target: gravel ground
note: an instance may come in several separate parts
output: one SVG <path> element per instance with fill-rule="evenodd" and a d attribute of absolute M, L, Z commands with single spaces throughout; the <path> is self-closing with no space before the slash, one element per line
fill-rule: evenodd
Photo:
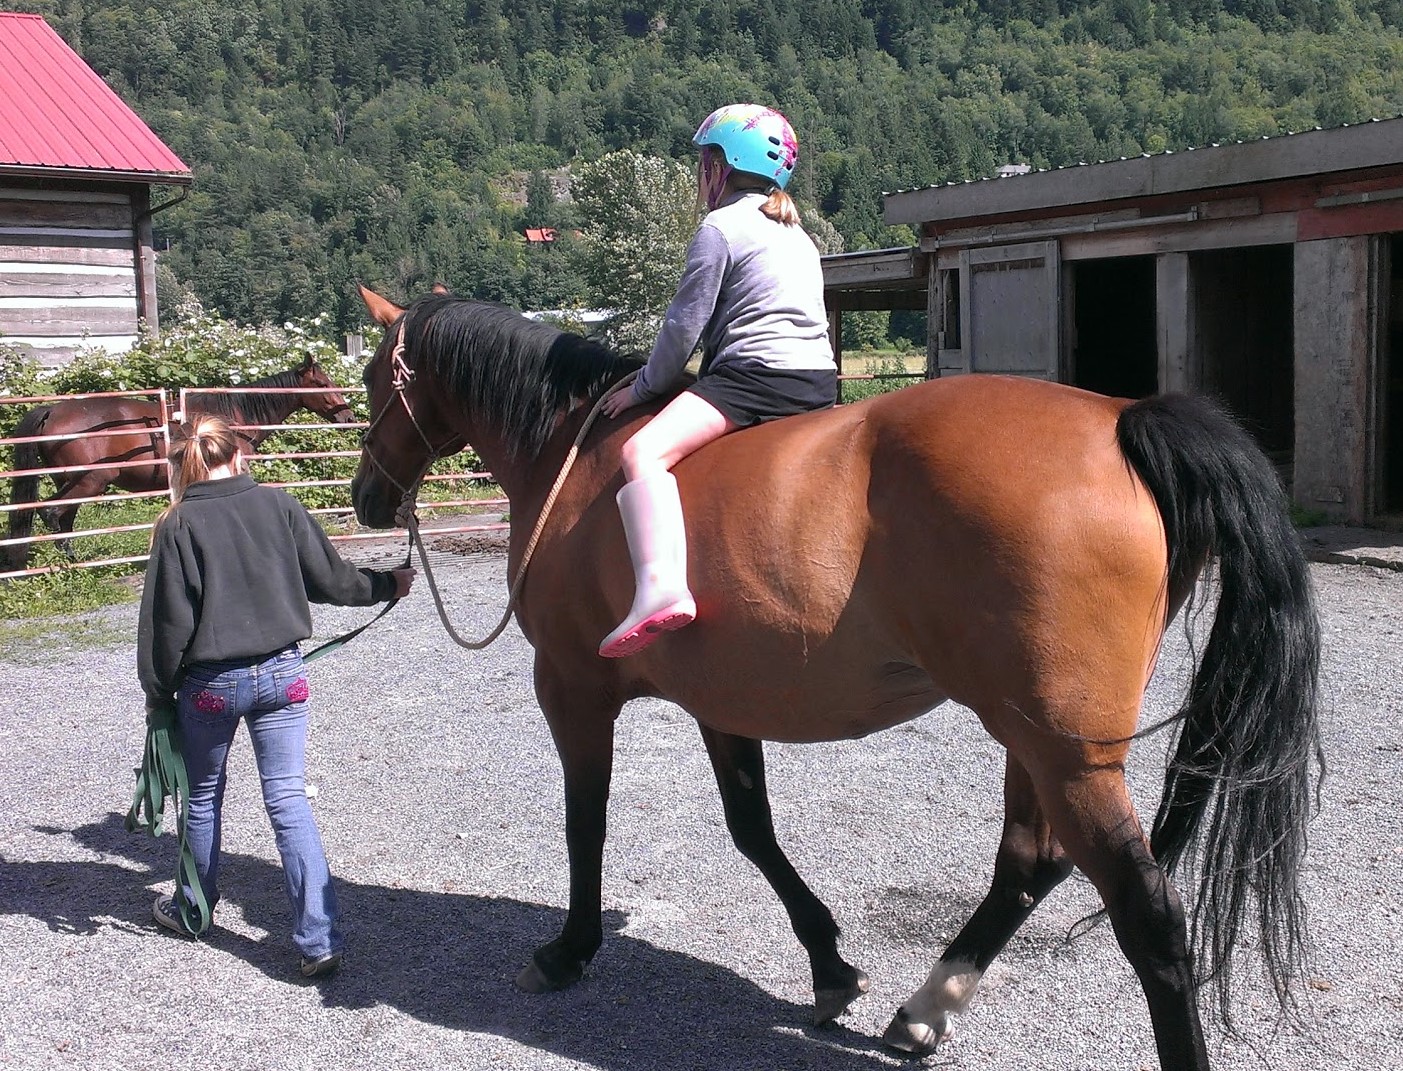
<path fill-rule="evenodd" d="M 872 975 L 872 990 L 835 1028 L 810 1027 L 808 964 L 769 888 L 728 842 L 709 769 L 691 721 L 665 702 L 637 701 L 621 720 L 604 889 L 607 937 L 585 980 L 568 992 L 530 998 L 511 983 L 534 947 L 559 932 L 567 893 L 560 771 L 530 689 L 530 650 L 514 627 L 483 654 L 463 653 L 445 636 L 423 589 L 362 638 L 311 670 L 315 710 L 309 757 L 314 803 L 348 920 L 350 953 L 343 973 L 318 987 L 298 980 L 279 868 L 244 735 L 236 745 L 226 803 L 222 902 L 210 939 L 195 945 L 156 931 L 148 912 L 154 892 L 170 889 L 175 844 L 122 830 L 143 729 L 133 668 L 134 605 L 56 624 L 51 636 L 0 651 L 0 698 L 6 745 L 0 753 L 0 986 L 0 1067 L 143 1069 L 192 1062 L 213 1069 L 411 1068 L 808 1069 L 843 1071 L 901 1066 L 876 1039 L 985 891 L 1000 826 L 1001 754 L 965 710 L 948 706 L 913 724 L 859 742 L 767 748 L 780 841 L 843 926 L 845 955 Z M 1209 1037 L 1218 1069 L 1403 1068 L 1403 937 L 1396 879 L 1403 859 L 1400 605 L 1403 574 L 1350 566 L 1314 565 L 1325 611 L 1328 778 L 1305 877 L 1317 952 L 1305 992 L 1312 1023 L 1303 1035 L 1278 1028 L 1255 971 L 1245 970 L 1237 1007 L 1244 1039 Z M 1068 945 L 1063 935 L 1098 903 L 1088 884 L 1066 882 L 1005 950 L 951 1041 L 927 1065 L 971 1069 L 1139 1069 L 1156 1066 L 1148 1017 L 1136 982 L 1105 926 Z M 442 576 L 460 630 L 481 636 L 495 623 L 505 600 L 504 559 L 474 553 Z M 1147 718 L 1172 710 L 1185 682 L 1185 643 L 1176 627 L 1146 706 Z M 1133 754 L 1132 786 L 1146 815 L 1157 791 L 1165 746 L 1156 737 Z M 364 618 L 366 611 L 323 610 L 317 625 L 328 636 Z"/>

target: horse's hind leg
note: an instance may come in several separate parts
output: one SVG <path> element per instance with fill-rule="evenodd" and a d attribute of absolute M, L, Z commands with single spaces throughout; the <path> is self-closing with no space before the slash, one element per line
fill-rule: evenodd
<path fill-rule="evenodd" d="M 115 470 L 91 470 L 67 482 L 55 495 L 47 499 L 38 512 L 50 532 L 67 536 L 73 532 L 80 505 L 68 503 L 67 499 L 93 497 L 101 494 L 117 474 Z M 69 561 L 76 559 L 70 538 L 55 541 L 57 546 Z"/>
<path fill-rule="evenodd" d="M 1073 861 L 1094 882 L 1108 911 L 1120 947 L 1139 978 L 1148 1003 L 1162 1071 L 1207 1071 L 1209 1063 L 1198 1010 L 1185 915 L 1180 897 L 1150 852 L 1128 794 L 1122 768 L 1102 766 L 1077 774 L 1034 777 L 1053 832 L 1059 837 Z"/>
<path fill-rule="evenodd" d="M 950 1016 L 964 1011 L 990 964 L 1042 901 L 1072 870 L 1072 863 L 1052 833 L 1027 772 L 1015 757 L 1008 755 L 1003 778 L 1003 836 L 993 867 L 993 879 L 989 892 L 933 968 L 925 982 L 898 1010 L 882 1040 L 905 1053 L 929 1054 L 951 1034 Z"/>
<path fill-rule="evenodd" d="M 761 742 L 700 727 L 718 783 L 728 829 L 737 848 L 762 872 L 785 906 L 796 936 L 809 954 L 815 990 L 815 1023 L 822 1024 L 837 1017 L 868 988 L 867 975 L 845 962 L 836 949 L 839 931 L 831 913 L 804 882 L 776 842 L 766 784 L 763 750 Z"/>
<path fill-rule="evenodd" d="M 902 1005 L 882 1038 L 895 1049 L 916 1054 L 929 1054 L 951 1034 L 951 1016 L 965 1010 L 990 963 L 1047 894 L 1067 877 L 1073 865 L 1051 832 L 1026 770 L 1011 754 L 1006 758 L 1004 826 L 990 890 L 977 909 L 948 947 L 922 987 Z"/>

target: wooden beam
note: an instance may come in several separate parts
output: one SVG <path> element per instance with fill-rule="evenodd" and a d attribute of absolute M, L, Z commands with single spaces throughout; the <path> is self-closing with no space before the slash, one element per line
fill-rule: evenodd
<path fill-rule="evenodd" d="M 940 377 L 939 351 L 944 330 L 944 288 L 946 281 L 935 266 L 936 258 L 935 254 L 929 254 L 928 259 L 926 300 L 927 317 L 926 328 L 926 378 L 931 379 Z"/>
<path fill-rule="evenodd" d="M 128 269 L 102 273 L 20 272 L 7 272 L 0 266 L 0 297 L 29 297 L 60 301 L 71 298 L 100 297 L 130 297 L 135 305 L 136 291 L 135 275 Z"/>
<path fill-rule="evenodd" d="M 134 301 L 126 309 L 104 307 L 85 309 L 76 305 L 47 308 L 19 307 L 0 307 L 0 336 L 12 335 L 42 337 L 80 336 L 86 333 L 93 335 L 134 335 L 137 331 L 137 312 Z"/>
<path fill-rule="evenodd" d="M 62 264 L 115 266 L 133 270 L 135 261 L 130 243 L 116 247 L 104 246 L 97 247 L 78 244 L 54 245 L 33 244 L 28 238 L 22 242 L 7 243 L 4 237 L 0 235 L 0 271 L 6 270 L 5 265 L 12 263 Z"/>
<path fill-rule="evenodd" d="M 825 290 L 825 302 L 828 308 L 848 311 L 925 310 L 927 301 L 925 288 L 918 290 Z"/>
<path fill-rule="evenodd" d="M 836 254 L 823 257 L 821 261 L 826 286 L 848 286 L 862 288 L 878 285 L 899 285 L 903 282 L 911 282 L 922 278 L 925 270 L 924 258 L 915 247 L 848 254 Z"/>
<path fill-rule="evenodd" d="M 15 226 L 119 229 L 130 229 L 132 216 L 130 203 L 115 204 L 107 203 L 0 199 L 0 225 Z"/>
<path fill-rule="evenodd" d="M 133 246 L 136 263 L 137 300 L 138 314 L 152 332 L 158 330 L 158 314 L 155 270 L 156 264 L 153 231 L 150 209 L 150 187 L 144 187 L 133 198 L 132 208 L 134 227 L 134 242 Z"/>
<path fill-rule="evenodd" d="M 1260 245 L 1292 244 L 1297 238 L 1296 213 L 1279 213 L 1273 215 L 1215 220 L 1159 227 L 1151 231 L 1123 231 L 1106 234 L 1093 233 L 1069 235 L 1060 239 L 1061 259 L 1067 261 L 1244 247 Z"/>

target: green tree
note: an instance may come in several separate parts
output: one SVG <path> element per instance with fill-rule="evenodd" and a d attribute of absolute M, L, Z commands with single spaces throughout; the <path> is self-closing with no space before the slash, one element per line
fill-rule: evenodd
<path fill-rule="evenodd" d="M 556 210 L 554 191 L 549 177 L 542 171 L 533 171 L 529 177 L 526 189 L 526 203 L 524 213 L 524 222 L 527 227 L 549 227 L 555 225 Z"/>
<path fill-rule="evenodd" d="M 626 350 L 647 350 L 680 278 L 688 244 L 696 226 L 696 187 L 692 171 L 673 161 L 622 150 L 580 167 L 572 187 L 583 228 L 577 244 L 580 268 L 591 303 L 614 314 L 607 330 L 612 343 Z"/>

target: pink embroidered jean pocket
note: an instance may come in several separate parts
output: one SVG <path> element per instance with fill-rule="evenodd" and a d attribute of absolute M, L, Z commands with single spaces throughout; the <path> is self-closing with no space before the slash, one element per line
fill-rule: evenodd
<path fill-rule="evenodd" d="M 309 687 L 305 678 L 300 678 L 286 687 L 286 693 L 288 700 L 293 703 L 305 701 L 309 698 Z"/>
<path fill-rule="evenodd" d="M 211 714 L 219 714 L 224 712 L 226 704 L 225 697 L 208 690 L 201 690 L 194 695 L 193 700 L 195 708 L 202 713 Z"/>

